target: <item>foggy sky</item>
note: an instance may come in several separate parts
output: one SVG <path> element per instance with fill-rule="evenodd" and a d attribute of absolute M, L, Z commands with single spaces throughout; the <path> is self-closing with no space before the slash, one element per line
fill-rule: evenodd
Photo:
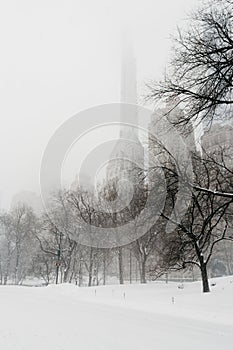
<path fill-rule="evenodd" d="M 1 118 L 0 139 L 1 170 L 0 181 L 0 206 L 7 206 L 13 194 L 23 189 L 35 191 L 39 191 L 39 169 L 43 152 L 49 139 L 62 122 L 81 110 L 104 103 L 120 101 L 120 40 L 122 27 L 128 27 L 133 38 L 137 62 L 139 93 L 143 93 L 144 83 L 149 79 L 160 77 L 170 54 L 170 34 L 174 33 L 177 25 L 182 23 L 191 7 L 199 3 L 199 0 L 165 0 L 161 1 L 151 0 L 135 1 L 91 0 L 37 0 L 5 1 L 1 0 L 0 23 L 0 41 L 1 45 L 0 64 L 0 114 Z"/>

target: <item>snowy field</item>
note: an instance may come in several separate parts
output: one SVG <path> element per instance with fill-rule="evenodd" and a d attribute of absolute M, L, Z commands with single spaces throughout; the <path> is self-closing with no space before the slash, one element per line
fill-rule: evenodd
<path fill-rule="evenodd" d="M 201 286 L 199 282 L 184 284 L 184 289 L 179 289 L 177 283 L 155 283 L 144 285 L 109 286 L 86 288 L 81 288 L 71 285 L 63 285 L 44 287 L 34 287 L 0 286 L 1 315 L 0 320 L 0 350 L 7 350 L 140 350 L 169 350 L 198 350 L 233 350 L 233 277 L 211 279 L 211 283 L 217 283 L 212 288 L 212 292 L 208 294 L 201 294 Z"/>

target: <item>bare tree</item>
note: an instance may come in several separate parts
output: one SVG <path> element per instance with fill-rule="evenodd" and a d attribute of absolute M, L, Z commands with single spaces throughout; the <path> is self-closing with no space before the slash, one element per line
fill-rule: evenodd
<path fill-rule="evenodd" d="M 3 236 L 3 241 L 5 260 L 4 273 L 4 284 L 6 284 L 9 277 L 16 284 L 18 284 L 24 280 L 28 274 L 29 269 L 36 247 L 34 236 L 34 231 L 37 224 L 37 219 L 31 208 L 23 204 L 19 204 L 8 213 L 1 215 L 0 220 Z"/>
<path fill-rule="evenodd" d="M 144 284 L 145 283 L 147 282 L 146 273 L 147 275 L 147 266 L 146 266 L 148 258 L 155 249 L 156 239 L 156 235 L 153 229 L 149 231 L 149 232 L 138 239 L 132 244 L 131 248 L 138 262 L 139 266 L 140 278 L 140 282 Z"/>
<path fill-rule="evenodd" d="M 184 111 L 183 117 L 178 122 L 184 125 L 191 120 L 199 120 L 204 119 L 211 122 L 213 118 L 219 117 L 225 119 L 231 115 L 233 100 L 232 96 L 233 80 L 233 5 L 232 0 L 217 0 L 215 1 L 208 1 L 189 18 L 188 30 L 180 30 L 177 37 L 174 41 L 174 57 L 171 61 L 170 67 L 163 80 L 159 82 L 153 82 L 148 84 L 150 91 L 148 99 L 156 101 L 167 100 L 173 101 L 175 105 L 181 104 Z"/>
<path fill-rule="evenodd" d="M 191 202 L 187 204 L 186 213 L 183 218 L 170 218 L 171 211 L 174 210 L 174 204 L 176 200 L 178 176 L 174 167 L 166 165 L 167 193 L 167 202 L 164 210 L 161 215 L 164 219 L 171 221 L 175 226 L 174 234 L 168 234 L 164 231 L 162 254 L 164 266 L 168 269 L 172 268 L 181 269 L 185 268 L 191 264 L 199 267 L 201 273 L 203 288 L 203 292 L 209 292 L 208 273 L 207 268 L 216 247 L 222 240 L 232 240 L 232 232 L 229 228 L 232 218 L 231 214 L 233 199 L 216 196 L 212 193 L 198 190 L 192 192 Z M 218 189 L 218 182 L 224 192 L 224 183 L 219 178 L 223 179 L 225 174 L 220 172 L 220 168 L 212 165 L 211 163 L 211 167 L 201 158 L 195 155 L 194 160 L 194 168 L 195 182 L 201 188 L 207 188 L 211 185 L 215 184 Z"/>

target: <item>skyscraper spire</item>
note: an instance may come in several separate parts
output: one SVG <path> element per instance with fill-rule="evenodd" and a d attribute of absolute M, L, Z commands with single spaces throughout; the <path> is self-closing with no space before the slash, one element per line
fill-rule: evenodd
<path fill-rule="evenodd" d="M 139 179 L 138 176 L 139 173 L 138 168 L 142 169 L 144 164 L 144 150 L 138 136 L 137 93 L 136 65 L 136 61 L 132 44 L 129 34 L 125 31 L 122 36 L 121 74 L 121 84 L 120 88 L 122 104 L 120 110 L 120 117 L 121 121 L 120 130 L 120 136 L 111 154 L 112 161 L 109 164 L 107 168 L 107 179 L 115 179 L 128 178 L 133 183 L 137 183 Z M 126 104 L 130 104 L 132 106 L 127 106 Z"/>
<path fill-rule="evenodd" d="M 122 44 L 121 67 L 121 86 L 120 88 L 121 102 L 136 105 L 137 103 L 137 84 L 136 61 L 133 48 L 132 42 L 128 31 L 124 31 L 122 34 Z M 135 112 L 131 109 L 130 114 L 129 112 L 125 113 L 125 109 L 122 107 L 121 117 L 122 127 L 121 125 L 120 138 L 134 138 L 137 136 L 137 132 L 136 128 L 130 128 L 124 125 L 125 122 L 130 124 L 137 125 L 137 111 L 135 107 Z"/>
<path fill-rule="evenodd" d="M 126 103 L 135 104 L 137 103 L 137 99 L 136 68 L 136 61 L 134 53 L 134 51 L 132 43 L 130 36 L 128 32 L 124 32 L 122 35 L 122 45 L 121 68 L 121 102 Z"/>

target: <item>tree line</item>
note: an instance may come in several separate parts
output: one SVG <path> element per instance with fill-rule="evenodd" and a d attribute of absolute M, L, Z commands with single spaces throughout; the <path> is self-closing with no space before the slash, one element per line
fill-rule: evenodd
<path fill-rule="evenodd" d="M 233 185 L 233 169 L 220 160 L 225 158 L 224 148 L 218 149 L 210 155 L 196 152 L 191 153 L 193 168 L 193 184 L 188 183 L 186 178 L 180 178 L 179 171 L 171 155 L 163 149 L 159 166 L 165 175 L 166 189 L 165 203 L 159 212 L 159 218 L 153 223 L 154 207 L 159 204 L 158 199 L 160 191 L 164 191 L 158 171 L 155 166 L 144 172 L 143 185 L 135 188 L 134 196 L 126 207 L 115 213 L 107 210 L 103 211 L 101 205 L 101 199 L 112 201 L 117 195 L 116 184 L 106 182 L 99 190 L 98 196 L 80 186 L 75 190 L 61 190 L 52 194 L 46 211 L 39 216 L 35 214 L 31 208 L 23 204 L 16 205 L 11 211 L 0 214 L 1 235 L 0 240 L 0 284 L 12 283 L 19 284 L 31 276 L 43 279 L 46 284 L 51 283 L 70 282 L 80 286 L 85 285 L 89 286 L 107 283 L 107 279 L 118 279 L 119 283 L 138 281 L 145 284 L 148 279 L 152 280 L 174 271 L 191 271 L 194 267 L 200 274 L 202 280 L 204 293 L 210 291 L 208 271 L 209 266 L 213 265 L 215 257 L 219 256 L 219 263 L 224 265 L 226 274 L 232 272 L 232 248 L 233 234 L 232 207 L 233 197 L 214 195 L 220 193 L 230 193 Z M 125 246 L 106 248 L 80 244 L 79 235 L 92 235 L 83 224 L 88 223 L 94 230 L 96 226 L 108 228 L 123 225 L 129 221 L 134 219 L 135 231 L 141 231 L 143 223 L 136 220 L 138 216 L 145 206 L 149 195 L 154 199 L 150 202 L 152 219 L 149 231 Z M 180 218 L 170 214 L 175 210 L 179 185 L 182 180 L 190 193 L 189 202 L 185 208 L 184 215 Z M 167 222 L 174 224 L 173 232 L 167 232 Z M 158 150 L 156 141 L 149 146 Z M 221 254 L 221 247 L 226 242 L 224 253 Z M 149 188 L 149 182 L 153 182 L 153 186 Z M 228 259 L 223 255 L 228 252 Z M 210 188 L 214 188 L 215 194 Z"/>

